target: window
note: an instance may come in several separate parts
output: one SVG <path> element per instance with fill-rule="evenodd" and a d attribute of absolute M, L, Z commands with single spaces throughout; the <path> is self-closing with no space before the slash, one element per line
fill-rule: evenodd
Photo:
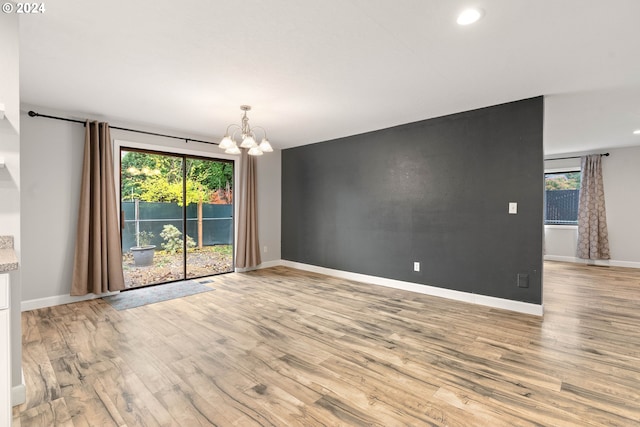
<path fill-rule="evenodd" d="M 577 225 L 579 194 L 581 175 L 580 170 L 572 170 L 568 171 L 545 173 L 545 204 L 544 225 Z"/>

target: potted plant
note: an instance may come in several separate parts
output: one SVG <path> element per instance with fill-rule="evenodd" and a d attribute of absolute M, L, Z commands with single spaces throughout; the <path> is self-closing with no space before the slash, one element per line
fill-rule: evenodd
<path fill-rule="evenodd" d="M 137 246 L 129 248 L 133 254 L 134 262 L 135 266 L 149 266 L 153 264 L 153 258 L 156 246 L 151 244 L 151 241 L 154 236 L 153 233 L 146 231 L 142 231 L 137 234 Z"/>

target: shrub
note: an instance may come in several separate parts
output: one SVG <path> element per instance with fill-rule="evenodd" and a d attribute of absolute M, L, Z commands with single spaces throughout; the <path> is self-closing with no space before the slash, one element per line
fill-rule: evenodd
<path fill-rule="evenodd" d="M 164 241 L 162 244 L 163 249 L 169 253 L 174 254 L 182 252 L 183 246 L 182 232 L 181 232 L 173 225 L 167 224 L 169 225 L 164 225 L 163 230 L 160 234 Z M 191 237 L 187 235 L 187 247 L 192 248 L 196 246 L 195 241 Z"/>
<path fill-rule="evenodd" d="M 150 245 L 154 235 L 152 232 L 146 231 L 142 231 L 138 233 L 138 241 L 140 246 L 146 246 Z"/>

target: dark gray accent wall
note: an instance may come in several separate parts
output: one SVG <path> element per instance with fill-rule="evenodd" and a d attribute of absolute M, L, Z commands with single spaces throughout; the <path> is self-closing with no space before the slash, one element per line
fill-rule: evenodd
<path fill-rule="evenodd" d="M 290 261 L 537 304 L 541 304 L 542 294 L 541 280 L 543 221 L 543 97 L 529 99 L 408 124 L 340 139 L 284 150 L 282 154 L 282 258 Z M 518 287 L 518 274 L 528 274 L 528 288 Z M 508 214 L 508 202 L 518 202 L 518 215 Z M 413 261 L 421 262 L 421 273 L 413 272 Z"/>

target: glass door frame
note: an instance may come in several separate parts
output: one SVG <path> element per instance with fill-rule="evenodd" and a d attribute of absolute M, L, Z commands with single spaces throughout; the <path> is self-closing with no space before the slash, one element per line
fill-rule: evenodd
<path fill-rule="evenodd" d="M 236 202 L 236 186 L 239 181 L 239 157 L 230 155 L 217 151 L 217 145 L 213 144 L 209 148 L 206 144 L 193 142 L 189 144 L 199 146 L 200 150 L 188 149 L 174 145 L 166 145 L 152 144 L 113 139 L 113 158 L 118 160 L 114 162 L 114 171 L 116 195 L 118 201 L 121 202 L 121 175 L 120 154 L 122 150 L 128 150 L 156 154 L 174 156 L 184 156 L 185 163 L 183 166 L 183 182 L 186 171 L 186 161 L 190 158 L 200 160 L 231 162 L 233 166 L 233 216 L 232 227 L 233 231 L 232 256 L 232 268 L 230 272 L 235 272 L 235 251 L 237 239 L 237 233 L 238 205 Z M 188 254 L 183 250 L 183 268 L 185 276 L 182 280 L 189 280 L 197 277 L 190 278 L 186 277 L 187 269 L 186 259 Z M 183 227 L 186 236 L 186 226 L 187 220 L 186 215 L 183 218 Z M 121 209 L 118 209 L 118 221 L 122 224 Z M 148 286 L 153 286 L 157 284 L 148 284 L 131 289 L 136 289 Z M 183 198 L 185 191 L 183 186 Z M 205 151 L 205 147 L 210 150 Z M 186 213 L 186 204 L 184 212 Z M 170 281 L 162 283 L 170 283 Z"/>

